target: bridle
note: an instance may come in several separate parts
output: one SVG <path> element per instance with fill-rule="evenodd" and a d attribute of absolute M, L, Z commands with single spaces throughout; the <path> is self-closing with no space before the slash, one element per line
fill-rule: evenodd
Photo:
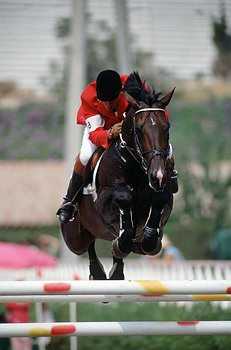
<path fill-rule="evenodd" d="M 143 153 L 142 148 L 137 134 L 135 130 L 135 118 L 133 118 L 134 128 L 134 134 L 135 148 L 128 145 L 126 141 L 123 138 L 121 133 L 120 136 L 120 142 L 119 144 L 121 149 L 126 149 L 128 152 L 136 161 L 141 167 L 143 171 L 147 174 L 153 158 L 156 157 L 160 157 L 164 159 L 168 159 L 171 158 L 172 154 L 172 147 L 170 143 L 169 146 L 167 150 L 157 149 L 155 148 L 151 150 L 144 152 Z M 136 115 L 142 112 L 148 112 L 159 111 L 166 112 L 165 110 L 161 108 L 156 108 L 151 107 L 147 108 L 143 108 L 136 111 L 135 114 Z M 147 161 L 144 157 L 144 156 L 148 154 L 151 155 L 151 156 L 148 162 Z M 124 161 L 124 159 L 122 156 L 122 160 Z"/>

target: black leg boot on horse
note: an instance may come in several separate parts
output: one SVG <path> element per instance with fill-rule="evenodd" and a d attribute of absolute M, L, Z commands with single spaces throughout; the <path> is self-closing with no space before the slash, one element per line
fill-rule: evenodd
<path fill-rule="evenodd" d="M 161 241 L 162 238 L 159 233 L 159 224 L 161 216 L 161 210 L 155 209 L 157 208 L 152 207 L 149 219 L 145 226 L 143 239 L 141 243 L 141 247 L 144 253 L 145 254 L 152 255 L 156 255 L 161 249 L 162 248 Z"/>
<path fill-rule="evenodd" d="M 58 210 L 56 214 L 58 217 L 61 224 L 66 224 L 74 219 L 78 209 L 78 202 L 82 193 L 82 191 L 84 183 L 84 176 L 85 168 L 80 161 L 78 156 L 76 161 L 73 173 L 70 181 L 69 184 L 66 196 L 64 197 L 64 201 L 62 205 Z"/>

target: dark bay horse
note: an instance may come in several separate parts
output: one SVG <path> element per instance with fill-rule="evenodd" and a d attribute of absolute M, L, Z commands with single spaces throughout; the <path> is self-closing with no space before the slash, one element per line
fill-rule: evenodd
<path fill-rule="evenodd" d="M 173 196 L 169 189 L 170 174 L 173 167 L 172 147 L 169 142 L 169 130 L 170 124 L 166 112 L 166 108 L 172 97 L 174 90 L 162 98 L 152 90 L 147 92 L 139 76 L 135 76 L 137 86 L 140 93 L 138 99 L 127 94 L 130 107 L 124 119 L 120 136 L 101 157 L 95 177 L 96 196 L 90 194 L 82 196 L 79 207 L 79 211 L 74 221 L 60 226 L 65 241 L 70 250 L 79 255 L 88 252 L 90 263 L 90 279 L 107 279 L 106 274 L 102 265 L 95 252 L 95 239 L 101 239 L 112 241 L 113 266 L 109 274 L 109 279 L 124 279 L 123 268 L 123 259 L 131 252 L 138 254 L 156 255 L 162 247 L 161 242 L 164 227 L 171 213 L 173 205 Z"/>

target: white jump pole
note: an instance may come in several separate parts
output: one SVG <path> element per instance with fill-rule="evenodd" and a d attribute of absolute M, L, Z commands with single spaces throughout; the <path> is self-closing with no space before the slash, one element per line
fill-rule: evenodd
<path fill-rule="evenodd" d="M 231 280 L 225 280 L 207 281 L 199 280 L 165 281 L 158 280 L 116 281 L 84 281 L 67 281 L 63 282 L 53 281 L 46 282 L 42 281 L 1 281 L 0 288 L 0 295 L 28 295 L 35 294 L 40 295 L 51 294 L 68 294 L 72 295 L 74 294 L 78 295 L 90 294 L 99 295 L 106 294 L 111 295 L 120 294 L 124 295 L 125 294 L 135 295 L 139 294 L 144 295 L 159 295 L 159 296 L 167 294 L 231 294 Z"/>
<path fill-rule="evenodd" d="M 57 323 L 38 323 L 0 324 L 0 337 L 30 337 L 53 336 L 72 336 L 76 335 L 81 336 L 99 336 L 134 335 L 226 335 L 231 334 L 231 321 L 188 321 L 176 322 L 172 321 L 168 322 L 164 321 L 144 321 L 142 322 L 97 322 Z"/>
<path fill-rule="evenodd" d="M 17 302 L 48 302 L 50 303 L 54 302 L 84 303 L 104 303 L 117 302 L 122 303 L 147 302 L 175 302 L 184 301 L 182 302 L 190 301 L 188 302 L 203 301 L 207 302 L 210 301 L 231 301 L 231 294 L 197 294 L 193 295 L 174 295 L 152 296 L 130 295 L 20 295 L 0 296 L 0 303 Z"/>

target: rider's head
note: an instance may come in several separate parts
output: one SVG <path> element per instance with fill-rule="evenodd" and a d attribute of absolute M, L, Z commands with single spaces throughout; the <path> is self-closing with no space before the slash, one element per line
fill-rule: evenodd
<path fill-rule="evenodd" d="M 121 81 L 120 76 L 116 71 L 112 70 L 103 70 L 105 71 L 101 71 L 97 77 L 96 82 L 96 86 L 97 98 L 102 101 L 107 102 L 109 102 L 115 100 L 119 95 L 122 89 L 122 85 Z"/>

